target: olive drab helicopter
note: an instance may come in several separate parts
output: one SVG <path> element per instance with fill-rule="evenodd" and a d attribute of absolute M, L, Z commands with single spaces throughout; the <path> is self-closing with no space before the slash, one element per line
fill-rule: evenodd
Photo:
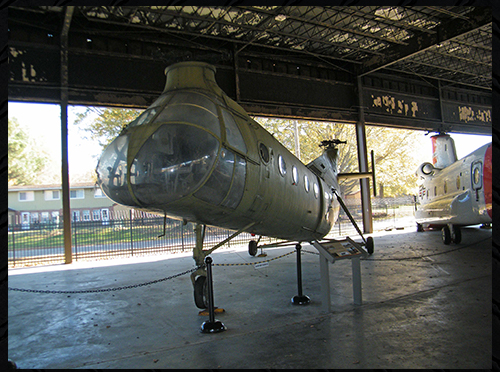
<path fill-rule="evenodd" d="M 196 306 L 206 308 L 203 292 L 206 276 L 204 258 L 241 232 L 299 242 L 319 241 L 328 233 L 337 219 L 341 206 L 350 215 L 340 196 L 339 181 L 346 178 L 373 178 L 375 172 L 339 174 L 337 170 L 337 146 L 344 142 L 337 140 L 323 141 L 323 154 L 306 166 L 220 89 L 215 80 L 216 67 L 202 62 L 180 62 L 165 68 L 166 84 L 163 93 L 140 115 L 126 126 L 101 155 L 96 170 L 100 187 L 108 197 L 119 204 L 195 223 L 196 245 L 192 254 L 199 269 L 190 275 L 194 286 Z M 222 227 L 236 231 L 232 236 L 209 249 L 203 249 L 204 232 L 207 225 Z M 373 238 L 364 238 L 355 224 L 369 253 L 373 253 Z M 258 242 L 253 239 L 249 244 L 249 254 L 256 255 Z"/>
<path fill-rule="evenodd" d="M 453 138 L 447 134 L 440 133 L 431 137 L 433 150 L 432 163 L 426 162 L 420 165 L 416 170 L 419 186 L 419 194 L 416 198 L 417 208 L 415 215 L 417 226 L 417 231 L 422 231 L 426 228 L 441 228 L 443 243 L 447 245 L 453 242 L 457 244 L 461 242 L 461 227 L 479 224 L 490 224 L 492 220 L 492 143 L 485 144 L 460 160 L 457 159 L 456 150 Z"/>

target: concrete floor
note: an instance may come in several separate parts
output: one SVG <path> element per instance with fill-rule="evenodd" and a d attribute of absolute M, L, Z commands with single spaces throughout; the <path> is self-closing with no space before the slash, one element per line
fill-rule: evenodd
<path fill-rule="evenodd" d="M 22 369 L 71 368 L 335 368 L 491 368 L 492 338 L 491 293 L 492 288 L 491 261 L 491 230 L 464 228 L 462 244 L 443 246 L 439 230 L 417 233 L 413 227 L 382 234 L 373 234 L 376 253 L 361 261 L 363 305 L 353 305 L 351 265 L 349 259 L 330 264 L 331 313 L 321 311 L 319 257 L 313 247 L 304 244 L 302 256 L 303 291 L 312 299 L 308 306 L 293 306 L 289 300 L 297 293 L 295 253 L 269 262 L 268 266 L 256 269 L 252 263 L 273 258 L 292 251 L 293 247 L 268 249 L 266 258 L 250 257 L 244 248 L 223 249 L 211 254 L 215 264 L 250 264 L 213 267 L 215 304 L 225 309 L 225 313 L 215 315 L 228 328 L 224 333 L 202 334 L 199 327 L 209 317 L 197 315 L 189 274 L 146 286 L 109 292 L 66 294 L 52 294 L 9 291 L 9 334 L 8 357 Z M 9 288 L 69 291 L 129 286 L 167 277 L 194 268 L 190 253 L 169 256 L 31 268 L 9 270 Z"/>

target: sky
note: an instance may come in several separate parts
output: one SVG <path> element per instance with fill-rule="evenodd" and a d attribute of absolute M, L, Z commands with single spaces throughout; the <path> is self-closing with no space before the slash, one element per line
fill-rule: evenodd
<path fill-rule="evenodd" d="M 52 159 L 55 159 L 56 167 L 60 167 L 61 152 L 60 121 L 60 106 L 52 104 L 40 104 L 9 102 L 8 107 L 8 119 L 15 117 L 22 126 L 28 129 L 30 135 L 36 139 L 37 143 L 44 147 Z M 68 111 L 68 139 L 69 143 L 68 150 L 70 174 L 83 173 L 95 170 L 99 156 L 102 150 L 98 144 L 82 137 L 86 134 L 72 123 L 76 120 L 75 112 L 84 108 L 77 106 L 69 106 Z M 492 141 L 492 136 L 456 134 L 452 133 L 451 136 L 455 142 L 458 159 L 462 158 L 481 146 Z M 431 161 L 431 143 L 430 136 L 424 134 L 428 132 L 421 131 L 422 147 L 427 148 L 429 161 Z"/>
<path fill-rule="evenodd" d="M 15 117 L 24 128 L 28 129 L 29 133 L 36 141 L 40 145 L 48 152 L 51 159 L 56 159 L 56 166 L 60 170 L 61 148 L 61 134 L 60 130 L 61 124 L 61 110 L 59 105 L 49 104 L 36 104 L 9 102 L 8 107 L 8 119 Z M 80 107 L 71 105 L 68 109 L 68 152 L 70 173 L 77 174 L 95 170 L 99 156 L 102 150 L 98 144 L 89 140 L 82 138 L 85 133 L 73 124 L 76 117 L 74 112 L 79 109 L 84 110 Z"/>

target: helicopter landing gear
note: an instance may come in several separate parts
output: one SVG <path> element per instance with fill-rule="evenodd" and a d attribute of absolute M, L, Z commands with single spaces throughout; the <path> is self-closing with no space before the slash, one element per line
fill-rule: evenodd
<path fill-rule="evenodd" d="M 460 243 L 462 238 L 461 234 L 461 230 L 459 226 L 455 225 L 448 224 L 442 228 L 442 240 L 445 245 L 449 245 L 452 241 L 456 244 Z"/>
<path fill-rule="evenodd" d="M 249 255 L 254 256 L 257 254 L 257 249 L 258 251 L 257 244 L 258 246 L 257 241 L 253 240 L 252 239 L 249 243 L 248 249 Z"/>

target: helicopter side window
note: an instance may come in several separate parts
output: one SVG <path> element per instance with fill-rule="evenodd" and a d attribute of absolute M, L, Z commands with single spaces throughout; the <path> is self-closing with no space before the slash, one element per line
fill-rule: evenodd
<path fill-rule="evenodd" d="M 319 187 L 317 183 L 314 183 L 313 188 L 315 198 L 318 198 L 319 194 Z"/>
<path fill-rule="evenodd" d="M 265 144 L 261 143 L 259 145 L 259 151 L 261 158 L 264 162 L 266 164 L 269 162 L 270 158 L 269 150 Z"/>
<path fill-rule="evenodd" d="M 298 183 L 299 178 L 298 173 L 297 167 L 294 165 L 293 164 L 292 171 L 292 177 L 293 185 L 297 185 Z"/>
<path fill-rule="evenodd" d="M 279 171 L 282 176 L 285 176 L 286 172 L 286 165 L 285 161 L 281 155 L 279 155 L 278 158 L 278 165 Z"/>
<path fill-rule="evenodd" d="M 471 171 L 472 177 L 472 182 L 473 190 L 478 190 L 482 188 L 482 181 L 481 177 L 482 169 L 482 162 L 480 161 L 475 161 L 472 165 L 472 173 Z"/>

